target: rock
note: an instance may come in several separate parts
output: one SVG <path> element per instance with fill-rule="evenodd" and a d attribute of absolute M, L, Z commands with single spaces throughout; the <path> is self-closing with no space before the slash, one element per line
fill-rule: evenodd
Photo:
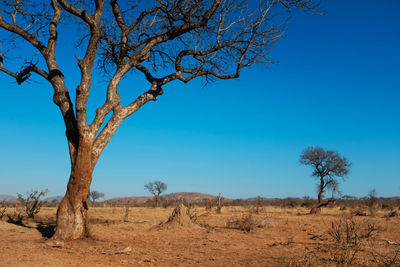
<path fill-rule="evenodd" d="M 117 254 L 126 254 L 132 251 L 132 248 L 129 246 L 125 248 L 114 253 Z"/>
<path fill-rule="evenodd" d="M 64 245 L 64 242 L 60 241 L 53 240 L 46 242 L 46 246 L 51 247 L 59 248 L 64 247 L 65 243 Z"/>

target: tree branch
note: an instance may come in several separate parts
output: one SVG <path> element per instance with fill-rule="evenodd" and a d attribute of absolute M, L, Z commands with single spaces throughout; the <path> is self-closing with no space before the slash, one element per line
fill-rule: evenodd
<path fill-rule="evenodd" d="M 31 34 L 18 26 L 15 24 L 12 25 L 5 22 L 1 14 L 0 15 L 0 27 L 8 31 L 16 34 L 21 37 L 27 41 L 39 51 L 42 55 L 46 55 L 46 48 L 44 44 L 42 43 L 36 38 Z"/>

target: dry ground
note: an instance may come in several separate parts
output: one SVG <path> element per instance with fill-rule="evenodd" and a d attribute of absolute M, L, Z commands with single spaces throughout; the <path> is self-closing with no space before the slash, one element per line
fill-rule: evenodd
<path fill-rule="evenodd" d="M 373 217 L 352 217 L 357 227 L 363 228 L 371 225 L 379 227 L 377 233 L 368 238 L 360 239 L 356 246 L 336 242 L 328 232 L 332 221 L 336 221 L 341 217 L 349 217 L 350 211 L 341 211 L 337 208 L 333 209 L 324 209 L 320 215 L 306 215 L 307 210 L 300 208 L 289 208 L 263 207 L 261 211 L 255 218 L 264 222 L 265 227 L 248 232 L 226 228 L 226 222 L 233 217 L 239 217 L 248 214 L 250 208 L 240 207 L 224 207 L 221 214 L 206 211 L 203 207 L 194 209 L 198 216 L 197 222 L 203 227 L 189 228 L 162 229 L 155 227 L 166 220 L 172 212 L 172 208 L 130 208 L 128 221 L 124 222 L 125 209 L 121 207 L 90 208 L 90 231 L 92 238 L 84 240 L 64 242 L 59 243 L 45 238 L 53 230 L 56 208 L 43 208 L 34 220 L 24 220 L 22 225 L 9 224 L 4 217 L 0 224 L 0 266 L 342 266 L 346 264 L 366 266 L 400 266 L 400 262 L 396 254 L 400 248 L 400 217 L 385 218 L 382 210 Z M 6 213 L 13 214 L 13 209 L 9 208 Z"/>

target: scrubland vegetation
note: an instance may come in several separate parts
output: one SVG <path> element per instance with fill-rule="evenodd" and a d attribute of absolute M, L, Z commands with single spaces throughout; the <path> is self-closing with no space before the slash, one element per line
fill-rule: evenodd
<path fill-rule="evenodd" d="M 307 197 L 303 198 L 271 199 L 256 198 L 248 200 L 236 200 L 224 199 L 222 208 L 218 214 L 218 198 L 179 205 L 179 200 L 166 202 L 160 197 L 160 207 L 154 207 L 153 199 L 147 202 L 130 204 L 115 202 L 96 202 L 94 207 L 89 209 L 88 234 L 89 238 L 72 241 L 57 241 L 51 239 L 56 223 L 56 203 L 45 203 L 34 218 L 29 218 L 18 205 L 10 203 L 2 203 L 2 217 L 0 225 L 2 264 L 6 266 L 22 265 L 29 262 L 33 265 L 81 266 L 85 265 L 108 266 L 112 265 L 125 266 L 191 266 L 195 265 L 218 266 L 399 266 L 400 236 L 399 221 L 400 198 L 377 198 L 371 201 L 370 197 L 358 198 L 345 196 L 322 210 L 320 214 L 309 214 L 310 209 L 318 200 Z"/>

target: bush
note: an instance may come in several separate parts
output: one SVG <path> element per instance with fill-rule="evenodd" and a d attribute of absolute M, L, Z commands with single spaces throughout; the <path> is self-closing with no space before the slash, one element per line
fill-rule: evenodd
<path fill-rule="evenodd" d="M 333 246 L 334 248 L 333 256 L 333 260 L 337 263 L 338 266 L 346 266 L 351 265 L 355 259 L 356 255 L 361 249 L 361 243 L 366 240 L 376 235 L 380 227 L 373 222 L 365 221 L 358 222 L 351 218 L 348 219 L 344 218 L 339 218 L 338 220 L 332 221 L 328 233 L 332 238 L 334 242 Z"/>
<path fill-rule="evenodd" d="M 7 207 L 2 205 L 0 208 L 0 220 L 4 217 Z"/>
<path fill-rule="evenodd" d="M 26 215 L 30 218 L 34 218 L 35 215 L 39 212 L 42 205 L 42 203 L 39 198 L 49 193 L 47 189 L 46 189 L 42 191 L 35 190 L 31 192 L 28 192 L 24 198 L 22 194 L 16 194 L 18 195 L 18 199 L 17 200 L 25 209 Z"/>
<path fill-rule="evenodd" d="M 355 245 L 359 243 L 359 242 L 363 240 L 368 239 L 376 235 L 380 227 L 373 222 L 367 221 L 358 222 L 351 218 L 349 219 L 339 218 L 338 220 L 332 221 L 328 233 L 337 243 L 347 244 L 351 244 Z"/>
<path fill-rule="evenodd" d="M 262 219 L 258 219 L 254 216 L 253 212 L 251 212 L 246 215 L 244 215 L 240 217 L 234 216 L 228 219 L 226 223 L 226 227 L 230 229 L 236 229 L 244 231 L 249 232 L 257 228 L 263 228 L 270 224 L 270 221 L 266 218 Z"/>

